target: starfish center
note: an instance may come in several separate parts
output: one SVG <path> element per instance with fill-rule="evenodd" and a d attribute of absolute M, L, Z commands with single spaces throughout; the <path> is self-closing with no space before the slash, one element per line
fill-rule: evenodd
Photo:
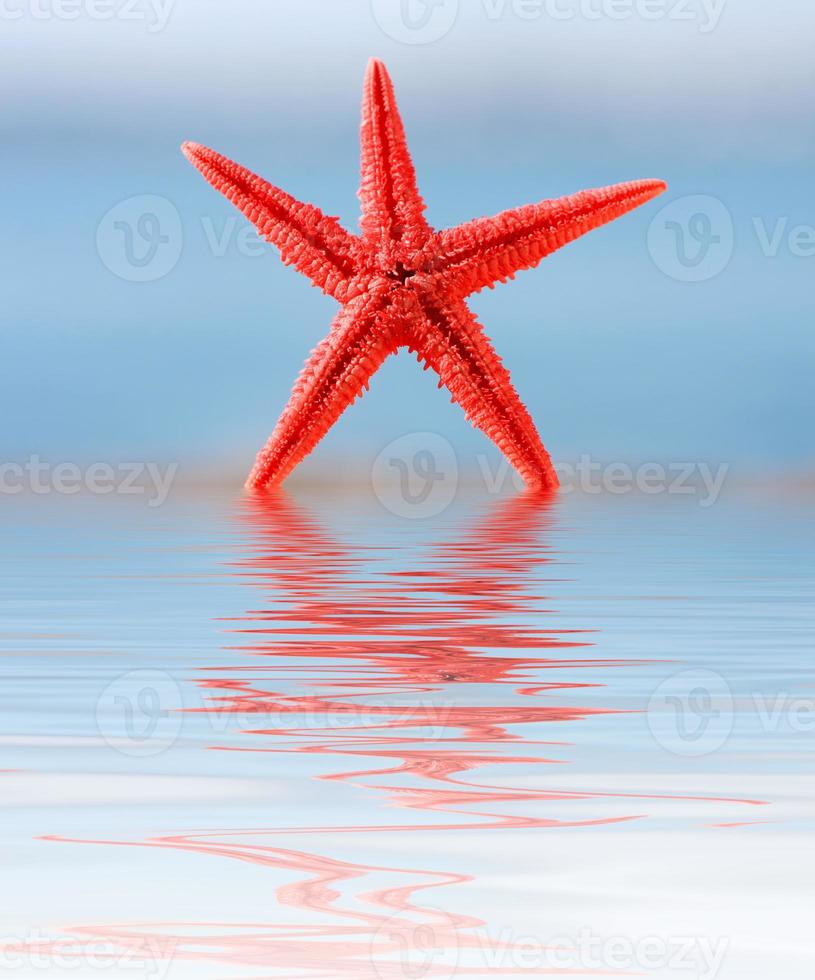
<path fill-rule="evenodd" d="M 394 270 L 391 274 L 392 277 L 403 284 L 416 275 L 418 270 L 404 265 L 402 262 L 397 262 Z"/>

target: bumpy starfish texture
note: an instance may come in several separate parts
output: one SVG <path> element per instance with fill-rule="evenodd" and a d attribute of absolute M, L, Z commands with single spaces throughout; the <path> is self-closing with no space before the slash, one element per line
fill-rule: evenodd
<path fill-rule="evenodd" d="M 509 210 L 438 233 L 427 223 L 390 78 L 382 62 L 371 60 L 365 77 L 361 129 L 361 235 L 352 234 L 312 205 L 303 203 L 214 151 L 195 143 L 184 143 L 183 152 L 211 184 L 237 206 L 267 240 L 278 246 L 282 259 L 343 305 L 326 337 L 309 356 L 270 439 L 259 454 L 246 486 L 258 489 L 281 481 L 311 452 L 342 413 L 368 387 L 369 379 L 390 354 L 405 346 L 435 372 L 471 422 L 497 445 L 531 488 L 551 490 L 558 486 L 557 476 L 531 418 L 510 381 L 509 374 L 465 302 L 466 297 L 535 266 L 553 251 L 659 195 L 667 186 L 660 180 L 638 180 Z"/>

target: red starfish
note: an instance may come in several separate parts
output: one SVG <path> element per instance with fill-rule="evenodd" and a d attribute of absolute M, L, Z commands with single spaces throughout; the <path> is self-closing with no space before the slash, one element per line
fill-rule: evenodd
<path fill-rule="evenodd" d="M 281 481 L 311 452 L 388 356 L 405 346 L 434 370 L 473 425 L 482 430 L 502 451 L 531 488 L 555 489 L 559 481 L 529 414 L 511 384 L 509 374 L 464 301 L 467 296 L 537 265 L 545 256 L 591 230 L 618 217 L 661 193 L 667 186 L 660 180 L 639 180 L 509 210 L 438 233 L 427 223 L 391 82 L 383 63 L 372 59 L 365 77 L 361 129 L 361 236 L 353 235 L 312 205 L 302 203 L 234 162 L 199 144 L 185 143 L 182 151 L 212 185 L 236 205 L 265 238 L 277 246 L 283 258 L 343 305 L 327 336 L 310 355 L 268 443 L 259 454 L 246 486 L 257 489 Z"/>

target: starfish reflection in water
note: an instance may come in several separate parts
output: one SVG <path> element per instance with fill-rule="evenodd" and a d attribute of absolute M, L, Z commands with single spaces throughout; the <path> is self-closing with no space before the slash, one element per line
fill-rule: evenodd
<path fill-rule="evenodd" d="M 284 260 L 343 305 L 326 338 L 310 355 L 267 445 L 262 449 L 246 484 L 253 489 L 282 481 L 319 442 L 344 411 L 368 385 L 370 379 L 388 356 L 404 346 L 434 371 L 471 422 L 493 441 L 532 489 L 552 490 L 559 485 L 556 473 L 529 414 L 512 385 L 509 374 L 465 302 L 469 295 L 513 277 L 516 272 L 535 267 L 543 258 L 573 240 L 643 204 L 665 190 L 662 180 L 637 180 L 513 209 L 439 232 L 428 225 L 389 76 L 382 62 L 371 60 L 364 84 L 361 136 L 361 235 L 353 235 L 313 205 L 302 203 L 236 163 L 199 144 L 186 142 L 182 150 L 210 183 L 238 207 L 266 239 L 278 246 Z"/>
<path fill-rule="evenodd" d="M 555 739 L 542 741 L 543 730 L 614 713 L 580 703 L 594 686 L 590 674 L 636 663 L 591 658 L 589 633 L 555 628 L 538 592 L 555 557 L 546 538 L 555 521 L 551 498 L 527 494 L 502 502 L 468 532 L 454 539 L 445 536 L 405 562 L 381 544 L 345 546 L 281 493 L 246 498 L 238 518 L 245 555 L 229 567 L 236 580 L 263 591 L 266 601 L 229 628 L 238 641 L 229 652 L 252 661 L 210 669 L 199 683 L 207 698 L 206 713 L 240 719 L 243 733 L 221 750 L 298 755 L 321 764 L 317 778 L 380 794 L 404 817 L 386 823 L 372 806 L 370 823 L 315 822 L 312 826 L 272 826 L 167 834 L 144 841 L 98 840 L 92 843 L 176 851 L 244 862 L 291 878 L 275 890 L 278 903 L 303 918 L 296 921 L 206 922 L 80 927 L 71 930 L 80 942 L 111 944 L 113 948 L 171 948 L 174 960 L 283 971 L 285 976 L 372 978 L 412 975 L 442 976 L 451 956 L 461 977 L 503 972 L 483 964 L 512 951 L 502 938 L 500 950 L 490 948 L 490 923 L 454 910 L 456 887 L 474 879 L 472 874 L 433 867 L 425 846 L 420 864 L 354 861 L 324 853 L 342 835 L 351 844 L 378 836 L 431 833 L 436 854 L 438 835 L 585 827 L 637 819 L 656 796 L 534 787 L 466 778 L 485 766 L 553 772 L 569 748 Z M 558 821 L 551 814 L 560 802 L 579 806 L 609 797 L 632 804 L 623 815 Z M 320 839 L 322 853 L 285 845 L 291 839 Z M 537 967 L 516 974 L 569 973 Z M 353 760 L 352 767 L 336 771 L 343 756 Z M 430 819 L 410 820 L 417 811 Z"/>

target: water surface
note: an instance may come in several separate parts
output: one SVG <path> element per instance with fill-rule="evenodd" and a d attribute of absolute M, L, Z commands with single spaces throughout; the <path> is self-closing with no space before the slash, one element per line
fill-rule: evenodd
<path fill-rule="evenodd" d="M 811 976 L 813 893 L 813 610 L 812 513 L 801 504 L 727 496 L 708 508 L 691 499 L 464 496 L 434 520 L 402 520 L 369 495 L 283 494 L 255 498 L 222 491 L 177 492 L 160 508 L 135 499 L 9 498 L 4 504 L 1 803 L 3 826 L 2 954 L 19 975 L 386 978 L 645 975 L 706 980 Z"/>

